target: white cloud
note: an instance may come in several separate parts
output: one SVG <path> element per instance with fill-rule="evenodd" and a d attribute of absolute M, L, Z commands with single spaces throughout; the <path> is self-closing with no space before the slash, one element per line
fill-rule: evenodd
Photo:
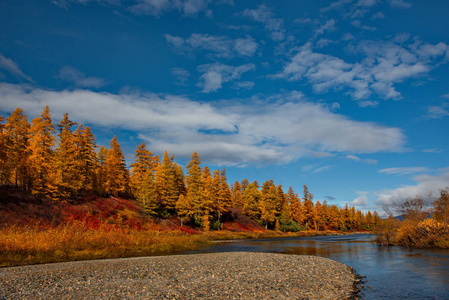
<path fill-rule="evenodd" d="M 190 76 L 190 74 L 186 69 L 180 68 L 171 68 L 171 72 L 175 77 L 175 84 L 183 86 L 187 86 L 186 82 Z"/>
<path fill-rule="evenodd" d="M 246 9 L 243 13 L 244 16 L 256 22 L 264 24 L 266 30 L 270 32 L 270 36 L 272 40 L 276 41 L 280 41 L 285 39 L 285 33 L 286 31 L 284 27 L 284 20 L 279 18 L 273 18 L 274 14 L 271 9 L 264 5 L 260 5 L 257 9 Z"/>
<path fill-rule="evenodd" d="M 384 19 L 385 17 L 385 16 L 382 12 L 378 12 L 376 13 L 370 18 L 374 20 L 379 19 Z"/>
<path fill-rule="evenodd" d="M 198 71 L 202 74 L 199 81 L 198 86 L 203 88 L 203 93 L 208 93 L 216 91 L 221 88 L 223 83 L 235 80 L 240 79 L 242 74 L 255 69 L 255 65 L 251 63 L 252 64 L 247 64 L 236 67 L 231 66 L 219 63 L 212 64 L 207 64 L 198 66 Z"/>
<path fill-rule="evenodd" d="M 427 116 L 431 118 L 438 119 L 448 116 L 449 116 L 449 111 L 447 110 L 447 106 L 449 105 L 444 104 L 440 106 L 429 106 Z"/>
<path fill-rule="evenodd" d="M 378 205 L 384 206 L 388 206 L 394 204 L 392 203 L 400 204 L 404 202 L 408 199 L 413 198 L 417 196 L 427 199 L 430 194 L 435 196 L 439 194 L 439 190 L 446 188 L 449 184 L 449 172 L 441 175 L 436 175 L 434 176 L 426 174 L 420 175 L 413 178 L 413 180 L 418 184 L 414 185 L 409 185 L 389 190 L 383 190 L 377 193 L 377 201 Z"/>
<path fill-rule="evenodd" d="M 388 1 L 390 5 L 391 6 L 395 8 L 411 8 L 412 4 L 412 3 L 402 0 L 388 0 Z"/>
<path fill-rule="evenodd" d="M 232 87 L 235 89 L 244 89 L 251 90 L 254 86 L 255 85 L 254 82 L 248 81 L 237 81 L 239 82 L 235 82 Z"/>
<path fill-rule="evenodd" d="M 105 81 L 103 79 L 96 77 L 87 77 L 80 71 L 70 66 L 64 66 L 60 71 L 58 75 L 59 79 L 60 79 L 64 81 L 73 83 L 75 86 L 79 87 L 88 88 L 90 87 L 95 88 L 99 88 L 105 85 Z"/>
<path fill-rule="evenodd" d="M 160 151 L 166 150 L 183 158 L 188 158 L 193 150 L 201 149 L 203 160 L 216 164 L 233 165 L 249 163 L 264 164 L 289 162 L 303 156 L 312 156 L 318 153 L 346 152 L 359 153 L 369 153 L 389 151 L 401 151 L 404 143 L 404 136 L 400 129 L 381 126 L 376 124 L 351 120 L 342 115 L 333 113 L 322 105 L 306 102 L 300 92 L 294 92 L 270 96 L 260 100 L 256 98 L 224 101 L 217 104 L 213 102 L 204 103 L 173 95 L 139 94 L 118 94 L 102 93 L 84 90 L 62 91 L 46 90 L 29 86 L 0 83 L 0 111 L 12 112 L 16 107 L 21 107 L 30 118 L 40 114 L 44 106 L 49 105 L 55 120 L 61 119 L 63 114 L 67 112 L 73 120 L 86 124 L 106 127 L 133 130 L 141 137 L 148 139 L 151 148 Z"/>
<path fill-rule="evenodd" d="M 426 74 L 439 64 L 445 62 L 449 52 L 449 46 L 444 43 L 439 43 L 435 45 L 417 42 L 406 46 L 400 45 L 390 42 L 361 41 L 357 46 L 349 49 L 355 53 L 366 56 L 360 62 L 349 63 L 335 56 L 315 52 L 310 42 L 299 48 L 284 67 L 283 71 L 272 77 L 283 78 L 292 81 L 307 80 L 317 92 L 326 92 L 330 89 L 336 89 L 349 88 L 349 92 L 355 100 L 367 99 L 373 92 L 387 99 L 401 99 L 401 94 L 396 90 L 394 85 L 409 79 L 419 77 Z M 363 104 L 377 104 L 371 102 Z"/>
<path fill-rule="evenodd" d="M 378 172 L 387 174 L 391 175 L 392 174 L 397 174 L 402 175 L 416 173 L 420 173 L 429 171 L 430 170 L 424 167 L 398 167 L 394 168 L 389 168 L 383 169 Z"/>
<path fill-rule="evenodd" d="M 325 24 L 321 25 L 320 28 L 316 29 L 315 32 L 315 36 L 317 36 L 323 34 L 327 31 L 328 32 L 334 31 L 336 30 L 335 23 L 336 23 L 334 19 L 330 19 L 325 22 Z"/>
<path fill-rule="evenodd" d="M 158 16 L 168 11 L 175 9 L 181 12 L 184 16 L 189 17 L 196 17 L 200 12 L 204 12 L 206 16 L 211 17 L 212 13 L 208 6 L 211 0 L 138 0 L 137 3 L 130 6 L 128 8 L 129 11 L 137 15 L 149 15 Z"/>
<path fill-rule="evenodd" d="M 29 76 L 23 73 L 22 71 L 17 64 L 12 60 L 0 54 L 0 69 L 3 69 L 7 71 L 11 74 L 20 78 L 24 79 L 29 82 L 33 82 L 33 79 Z"/>
<path fill-rule="evenodd" d="M 362 162 L 368 164 L 377 164 L 378 162 L 377 160 L 369 159 L 363 159 L 357 156 L 353 155 L 348 155 L 347 154 L 346 159 L 348 159 L 358 162 Z"/>
<path fill-rule="evenodd" d="M 444 151 L 441 149 L 433 148 L 431 149 L 424 149 L 420 152 L 427 153 L 440 153 Z"/>
<path fill-rule="evenodd" d="M 256 52 L 259 46 L 251 37 L 233 39 L 223 36 L 217 36 L 205 34 L 193 34 L 189 37 L 185 39 L 181 37 L 166 34 L 165 37 L 167 42 L 177 51 L 181 53 L 186 53 L 195 50 L 202 50 L 212 52 L 214 56 L 220 57 L 231 58 L 236 56 L 247 57 L 253 56 Z"/>
<path fill-rule="evenodd" d="M 366 192 L 356 192 L 359 196 L 351 202 L 351 205 L 356 206 L 366 206 L 368 203 L 368 196 L 367 198 L 368 193 Z"/>

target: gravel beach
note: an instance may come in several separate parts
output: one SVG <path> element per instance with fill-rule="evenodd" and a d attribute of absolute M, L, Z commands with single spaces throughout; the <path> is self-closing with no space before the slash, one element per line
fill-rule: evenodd
<path fill-rule="evenodd" d="M 221 253 L 163 256 L 59 263 L 16 267 L 0 269 L 0 299 L 345 299 L 350 297 L 356 278 L 350 267 L 326 258 L 311 256 L 305 256 L 265 253 L 233 252 Z"/>

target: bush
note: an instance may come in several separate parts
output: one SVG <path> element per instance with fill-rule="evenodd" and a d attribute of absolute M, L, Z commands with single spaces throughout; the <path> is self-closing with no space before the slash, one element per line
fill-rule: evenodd
<path fill-rule="evenodd" d="M 284 232 L 291 232 L 306 231 L 307 229 L 307 227 L 302 227 L 297 224 L 294 220 L 290 220 L 290 222 L 285 221 L 287 220 L 281 219 L 279 220 L 280 224 L 280 230 Z"/>

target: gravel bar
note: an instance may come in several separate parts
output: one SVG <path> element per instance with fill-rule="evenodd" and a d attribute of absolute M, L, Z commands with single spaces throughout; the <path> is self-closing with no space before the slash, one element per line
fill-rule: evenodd
<path fill-rule="evenodd" d="M 228 253 L 197 254 L 83 261 L 14 267 L 0 269 L 0 299 L 212 299 L 346 299 L 351 297 L 356 276 L 350 267 L 338 262 L 325 258 L 313 256 L 302 256 L 271 253 L 232 252 Z"/>

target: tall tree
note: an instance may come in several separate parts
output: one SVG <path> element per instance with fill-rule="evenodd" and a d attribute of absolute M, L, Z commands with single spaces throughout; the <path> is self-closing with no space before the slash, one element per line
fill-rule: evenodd
<path fill-rule="evenodd" d="M 260 205 L 261 219 L 264 222 L 266 229 L 270 223 L 274 222 L 276 218 L 278 198 L 277 200 L 277 191 L 275 186 L 272 180 L 268 180 L 262 185 L 261 196 L 261 200 L 259 204 Z"/>
<path fill-rule="evenodd" d="M 95 173 L 94 191 L 97 193 L 101 195 L 105 193 L 105 179 L 106 179 L 104 175 L 105 173 L 105 163 L 107 155 L 108 149 L 102 146 L 101 145 L 97 153 L 97 163 L 98 161 L 97 167 Z"/>
<path fill-rule="evenodd" d="M 114 136 L 110 144 L 110 148 L 107 152 L 106 158 L 104 164 L 104 188 L 106 192 L 116 196 L 120 193 L 123 193 L 127 191 L 129 184 L 129 176 L 127 168 L 126 169 L 125 159 L 119 143 L 116 136 Z"/>
<path fill-rule="evenodd" d="M 155 180 L 155 171 L 159 162 L 159 158 L 146 148 L 146 143 L 141 143 L 135 151 L 135 158 L 134 163 L 131 164 L 131 170 L 130 183 L 133 194 L 135 195 L 137 199 L 146 210 L 151 213 L 155 213 L 157 208 L 157 202 Z"/>
<path fill-rule="evenodd" d="M 180 194 L 178 188 L 178 184 L 176 176 L 177 170 L 178 168 L 174 164 L 172 160 L 174 157 L 169 157 L 168 153 L 169 152 L 165 151 L 163 156 L 162 163 L 157 166 L 155 174 L 156 190 L 159 205 L 161 209 L 174 210 L 178 199 Z"/>
<path fill-rule="evenodd" d="M 55 135 L 55 129 L 51 119 L 51 114 L 48 106 L 46 106 L 40 116 L 34 119 L 31 126 L 30 131 L 29 147 L 30 155 L 29 159 L 32 177 L 32 191 L 34 195 L 57 199 L 57 191 L 55 171 L 55 153 L 54 148 L 56 140 Z"/>
<path fill-rule="evenodd" d="M 4 133 L 5 135 L 5 152 L 6 159 L 3 174 L 4 179 L 18 186 L 20 185 L 23 189 L 28 189 L 30 184 L 30 177 L 28 164 L 29 150 L 28 143 L 29 145 L 29 135 L 30 125 L 21 108 L 16 108 L 6 120 Z"/>
<path fill-rule="evenodd" d="M 302 187 L 304 188 L 303 192 L 304 206 L 305 219 L 306 225 L 308 228 L 312 227 L 317 230 L 315 215 L 313 200 L 313 196 L 308 190 L 307 184 Z"/>
<path fill-rule="evenodd" d="M 243 213 L 255 220 L 259 219 L 261 214 L 260 213 L 260 208 L 261 194 L 254 181 L 247 186 L 243 195 L 244 203 L 243 209 Z"/>
<path fill-rule="evenodd" d="M 56 152 L 55 162 L 56 166 L 56 181 L 58 186 L 59 192 L 58 192 L 61 198 L 66 199 L 71 198 L 82 185 L 78 175 L 78 168 L 76 158 L 77 148 L 75 144 L 75 138 L 71 127 L 77 124 L 77 123 L 70 120 L 67 113 L 65 113 L 63 118 L 58 125 L 59 133 L 58 132 L 59 142 Z"/>
<path fill-rule="evenodd" d="M 202 180 L 201 182 L 202 171 L 200 166 L 201 162 L 200 158 L 197 152 L 193 152 L 191 156 L 191 160 L 189 162 L 186 167 L 187 171 L 186 179 L 187 185 L 187 196 L 192 204 L 196 215 L 201 214 L 203 203 L 203 197 L 201 192 L 202 190 Z"/>
<path fill-rule="evenodd" d="M 75 143 L 77 147 L 77 152 L 76 159 L 78 167 L 79 172 L 79 176 L 83 189 L 88 190 L 93 189 L 93 184 L 95 176 L 95 171 L 98 166 L 98 162 L 96 152 L 97 145 L 96 144 L 96 137 L 92 134 L 91 129 L 87 126 L 83 128 L 80 124 L 74 134 L 75 136 Z M 126 169 L 126 176 L 128 172 Z"/>
<path fill-rule="evenodd" d="M 291 214 L 290 213 L 291 218 L 299 224 L 303 224 L 305 219 L 303 207 L 300 200 L 298 196 L 294 191 L 290 185 L 288 192 L 287 193 L 287 202 L 288 202 L 290 206 L 290 210 Z"/>
<path fill-rule="evenodd" d="M 236 181 L 235 182 L 232 186 L 232 206 L 238 208 L 243 208 L 243 199 L 240 182 Z"/>
<path fill-rule="evenodd" d="M 9 177 L 6 172 L 6 153 L 7 155 L 6 148 L 6 136 L 4 128 L 5 126 L 2 122 L 4 121 L 3 116 L 0 116 L 0 184 L 3 185 L 8 181 L 8 177 Z"/>

